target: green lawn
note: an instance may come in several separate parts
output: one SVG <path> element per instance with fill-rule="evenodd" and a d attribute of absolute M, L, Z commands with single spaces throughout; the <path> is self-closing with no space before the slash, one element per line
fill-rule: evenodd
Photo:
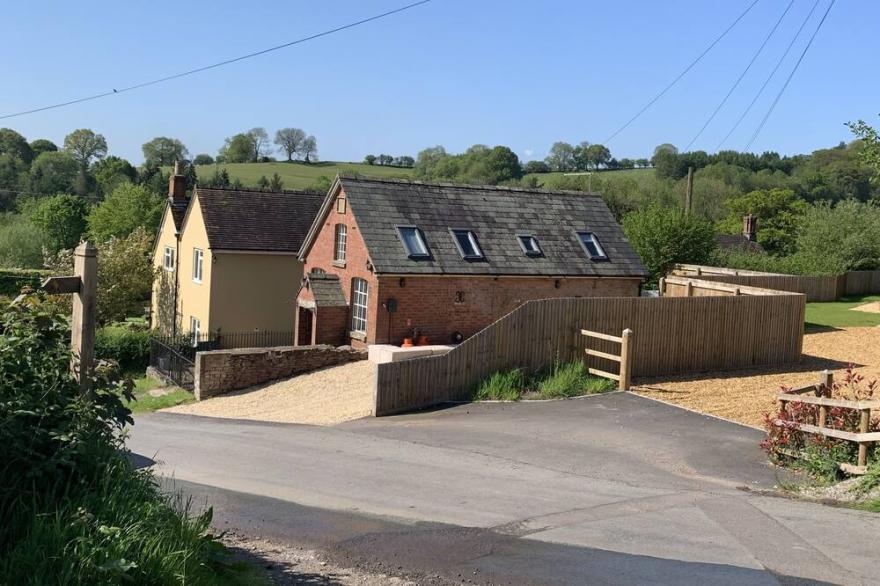
<path fill-rule="evenodd" d="M 146 376 L 134 379 L 135 386 L 134 390 L 135 400 L 127 403 L 127 407 L 134 413 L 149 412 L 168 407 L 190 402 L 194 400 L 193 394 L 183 389 L 175 387 L 167 387 L 160 381 L 154 378 Z M 170 392 L 160 396 L 151 396 L 148 391 L 161 388 Z"/>
<path fill-rule="evenodd" d="M 592 175 L 593 179 L 610 180 L 634 180 L 640 183 L 653 179 L 655 175 L 655 169 L 629 169 L 625 170 L 600 171 Z M 526 175 L 526 178 L 535 177 L 541 186 L 550 189 L 554 188 L 556 184 L 565 174 L 561 172 L 551 172 L 553 173 L 535 174 Z"/>
<path fill-rule="evenodd" d="M 871 296 L 847 298 L 834 302 L 821 302 L 807 303 L 805 320 L 807 328 L 876 326 L 880 325 L 880 313 L 870 313 L 859 311 L 853 311 L 852 308 L 873 301 L 880 301 L 880 296 Z"/>
<path fill-rule="evenodd" d="M 413 169 L 386 166 L 368 165 L 361 163 L 333 162 L 319 162 L 307 164 L 302 162 L 272 162 L 270 163 L 249 163 L 214 165 L 201 165 L 196 167 L 197 175 L 203 179 L 211 178 L 218 167 L 225 168 L 232 180 L 237 178 L 246 186 L 255 186 L 262 175 L 271 178 L 274 173 L 278 173 L 282 180 L 285 189 L 304 189 L 312 186 L 322 175 L 331 180 L 339 173 L 355 173 L 367 176 L 391 178 L 411 178 Z"/>

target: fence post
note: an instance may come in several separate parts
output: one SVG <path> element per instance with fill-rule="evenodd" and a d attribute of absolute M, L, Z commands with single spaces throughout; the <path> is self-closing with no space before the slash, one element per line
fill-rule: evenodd
<path fill-rule="evenodd" d="M 632 357 L 632 348 L 631 339 L 633 332 L 628 328 L 622 331 L 620 373 L 619 390 L 624 391 L 628 391 L 631 383 Z"/>
<path fill-rule="evenodd" d="M 826 396 L 830 397 L 831 393 L 831 389 L 833 382 L 833 376 L 832 372 L 826 369 L 820 373 L 820 379 L 819 383 L 818 396 Z M 827 419 L 827 406 L 821 404 L 819 407 L 818 423 L 818 427 L 825 428 Z"/>
<path fill-rule="evenodd" d="M 86 391 L 94 366 L 94 350 L 96 323 L 97 257 L 97 248 L 88 242 L 83 242 L 74 250 L 74 273 L 80 280 L 79 290 L 73 294 L 71 330 L 71 344 L 73 355 L 71 369 L 78 380 L 81 388 Z"/>
<path fill-rule="evenodd" d="M 688 281 L 685 286 L 685 296 L 689 297 L 693 296 L 693 285 L 692 281 Z"/>
<path fill-rule="evenodd" d="M 665 288 L 666 282 L 665 277 L 661 277 L 659 280 L 658 284 L 658 288 L 659 296 L 662 297 L 665 295 Z"/>
<path fill-rule="evenodd" d="M 862 434 L 867 433 L 869 429 L 871 409 L 861 409 L 860 414 L 859 433 Z M 858 451 L 858 458 L 857 465 L 861 467 L 866 466 L 867 462 L 867 452 L 868 444 L 860 441 Z"/>

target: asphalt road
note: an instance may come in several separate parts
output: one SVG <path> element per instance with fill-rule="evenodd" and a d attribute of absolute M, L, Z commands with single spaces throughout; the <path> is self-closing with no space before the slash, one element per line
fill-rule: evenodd
<path fill-rule="evenodd" d="M 426 582 L 451 583 L 466 579 L 479 583 L 524 584 L 699 584 L 875 584 L 880 553 L 876 545 L 880 516 L 761 495 L 756 490 L 772 488 L 780 480 L 757 447 L 761 432 L 624 393 L 577 400 L 526 404 L 474 404 L 405 416 L 359 420 L 331 428 L 223 420 L 159 413 L 137 417 L 128 444 L 137 455 L 159 461 L 158 469 L 186 492 L 214 506 L 216 526 L 322 549 L 338 563 L 370 567 Z"/>

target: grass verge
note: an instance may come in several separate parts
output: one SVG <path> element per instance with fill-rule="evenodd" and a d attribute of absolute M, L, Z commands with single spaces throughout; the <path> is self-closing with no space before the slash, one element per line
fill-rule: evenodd
<path fill-rule="evenodd" d="M 606 392 L 614 390 L 616 386 L 613 381 L 592 376 L 587 372 L 586 365 L 580 361 L 565 363 L 557 363 L 548 371 L 540 372 L 533 376 L 529 376 L 521 369 L 496 372 L 480 383 L 474 393 L 474 400 L 499 400 L 514 401 L 522 399 L 537 399 L 565 398 Z"/>
<path fill-rule="evenodd" d="M 134 399 L 130 401 L 125 401 L 125 406 L 135 413 L 143 413 L 187 403 L 194 402 L 194 397 L 192 393 L 180 388 L 166 385 L 161 381 L 149 376 L 143 375 L 138 378 L 134 378 Z M 159 393 L 155 393 L 158 389 Z"/>
<path fill-rule="evenodd" d="M 806 304 L 805 320 L 807 329 L 816 330 L 826 328 L 855 327 L 871 327 L 880 325 L 880 313 L 874 313 L 852 310 L 857 306 L 872 302 L 880 301 L 880 296 L 875 296 L 852 297 L 833 302 L 814 302 Z"/>

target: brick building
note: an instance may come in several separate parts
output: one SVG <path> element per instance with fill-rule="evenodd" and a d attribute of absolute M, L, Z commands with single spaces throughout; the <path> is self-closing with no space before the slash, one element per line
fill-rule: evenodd
<path fill-rule="evenodd" d="M 637 296 L 648 272 L 600 197 L 592 193 L 428 183 L 337 176 L 303 244 L 300 254 L 305 274 L 297 299 L 296 318 L 297 344 L 327 343 L 360 346 L 377 343 L 400 344 L 405 336 L 426 335 L 431 344 L 447 344 L 472 335 L 527 300 L 560 297 L 601 296 Z"/>

